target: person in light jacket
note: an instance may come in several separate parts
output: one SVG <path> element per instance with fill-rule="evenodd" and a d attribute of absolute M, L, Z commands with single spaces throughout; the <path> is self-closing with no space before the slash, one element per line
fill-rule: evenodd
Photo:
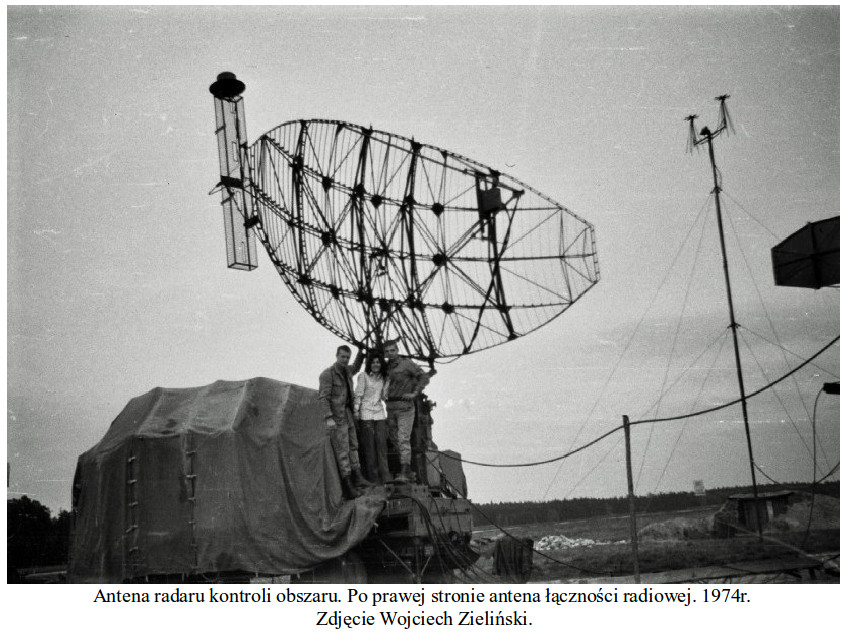
<path fill-rule="evenodd" d="M 359 371 L 364 357 L 360 351 L 353 365 L 349 366 L 351 350 L 347 345 L 337 347 L 335 363 L 323 371 L 319 377 L 319 400 L 322 414 L 328 431 L 340 474 L 344 495 L 348 500 L 360 496 L 362 488 L 372 485 L 363 476 L 360 469 L 357 435 L 355 427 L 353 411 L 353 394 L 352 377 Z"/>
<path fill-rule="evenodd" d="M 388 466 L 387 451 L 388 430 L 384 402 L 387 397 L 389 383 L 386 373 L 386 363 L 377 355 L 368 355 L 364 371 L 358 377 L 354 398 L 354 414 L 359 433 L 359 453 L 367 478 L 371 481 L 383 484 L 391 480 Z"/>

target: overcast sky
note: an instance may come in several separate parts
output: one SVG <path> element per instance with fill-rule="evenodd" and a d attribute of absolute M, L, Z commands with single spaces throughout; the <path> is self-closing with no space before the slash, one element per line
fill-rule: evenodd
<path fill-rule="evenodd" d="M 700 125 L 718 125 L 716 96 L 727 93 L 736 133 L 716 140 L 716 155 L 723 178 L 725 223 L 748 391 L 754 391 L 820 349 L 839 334 L 839 290 L 774 287 L 769 249 L 806 223 L 839 215 L 839 8 L 577 8 L 11 7 L 8 11 L 8 453 L 11 493 L 31 495 L 55 510 L 68 507 L 76 457 L 97 442 L 128 400 L 157 386 L 182 387 L 261 376 L 314 387 L 339 343 L 296 303 L 263 253 L 254 273 L 227 270 L 219 196 L 208 196 L 219 176 L 210 85 L 221 70 L 233 71 L 246 83 L 245 106 L 249 139 L 292 118 L 330 118 L 371 126 L 446 148 L 509 173 L 575 211 L 595 225 L 602 280 L 559 319 L 523 339 L 443 365 L 427 391 L 436 402 L 434 440 L 471 460 L 506 464 L 548 460 L 617 427 L 623 417 L 684 414 L 738 397 L 707 154 L 685 152 L 687 114 L 698 113 Z M 750 483 L 749 465 L 739 406 L 710 415 L 633 430 L 636 493 L 692 489 L 694 479 L 710 487 Z M 810 480 L 813 471 L 811 417 L 821 383 L 839 378 L 838 344 L 811 366 L 749 403 L 755 455 L 761 468 L 776 481 Z M 466 466 L 470 495 L 476 502 L 625 494 L 622 435 L 617 433 L 565 462 L 521 470 Z M 820 474 L 839 462 L 839 398 L 822 395 L 817 404 Z"/>

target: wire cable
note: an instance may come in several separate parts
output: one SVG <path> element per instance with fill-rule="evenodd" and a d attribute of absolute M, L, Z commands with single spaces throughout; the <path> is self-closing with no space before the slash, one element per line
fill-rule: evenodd
<path fill-rule="evenodd" d="M 584 481 L 596 470 L 603 464 L 608 457 L 612 454 L 622 441 L 620 436 L 617 440 L 594 465 L 589 471 L 585 474 L 567 491 L 563 497 L 565 499 L 570 497 L 578 487 Z"/>
<path fill-rule="evenodd" d="M 753 215 L 741 204 L 726 191 L 723 188 L 722 193 L 738 206 L 741 210 L 772 236 L 779 242 L 782 241 L 782 238 L 776 234 L 764 224 Z"/>
<path fill-rule="evenodd" d="M 696 358 L 690 362 L 689 366 L 682 371 L 674 380 L 667 390 L 668 392 L 675 388 L 683 377 L 692 369 L 697 366 L 698 361 L 717 343 L 721 340 L 720 347 L 720 352 L 727 338 L 728 328 L 726 328 L 702 350 Z M 652 411 L 656 411 L 659 404 L 663 396 L 660 396 L 657 401 L 650 405 L 638 418 L 640 418 Z M 714 361 L 719 359 L 717 353 L 717 357 Z"/>
<path fill-rule="evenodd" d="M 438 451 L 439 454 L 450 459 L 467 464 L 486 467 L 512 468 L 523 467 L 529 467 L 553 463 L 567 458 L 595 444 L 623 428 L 622 426 L 618 426 L 601 435 L 589 442 L 577 448 L 562 455 L 549 459 L 526 463 L 510 464 L 494 464 L 469 460 L 461 457 L 457 457 Z"/>
<path fill-rule="evenodd" d="M 807 365 L 839 341 L 840 336 L 838 335 L 808 359 L 777 379 L 746 396 L 746 400 L 756 396 L 786 379 Z M 739 403 L 743 400 L 739 398 L 724 404 L 697 412 L 693 414 L 660 418 L 648 419 L 634 421 L 629 424 L 633 425 L 671 421 L 704 414 L 723 409 Z"/>
<path fill-rule="evenodd" d="M 779 338 L 773 322 L 753 274 L 739 239 L 739 235 L 734 225 L 730 213 L 726 214 L 730 228 L 739 247 L 738 249 L 743 262 L 745 266 L 764 314 L 775 337 L 779 343 Z M 802 395 L 796 379 L 792 378 L 798 398 L 802 405 L 808 418 L 810 413 Z M 806 447 L 806 443 L 797 426 L 785 407 L 781 400 L 781 403 L 793 427 Z M 782 351 L 784 364 L 788 366 L 787 358 Z M 753 356 L 753 352 L 746 342 L 746 346 Z M 765 374 L 758 362 L 758 365 L 765 378 Z M 780 397 L 776 396 L 780 402 Z M 825 461 L 827 463 L 826 454 Z"/>
<path fill-rule="evenodd" d="M 829 472 L 822 477 L 818 479 L 816 483 L 821 483 L 823 482 L 830 477 L 838 470 L 840 466 L 840 462 L 837 462 L 831 469 Z"/>
<path fill-rule="evenodd" d="M 688 279 L 679 317 L 676 325 L 668 358 L 664 371 L 661 385 L 658 391 L 660 395 L 655 410 L 657 412 L 666 393 L 665 389 L 671 363 L 674 357 L 677 343 L 686 310 L 691 289 L 693 288 L 692 280 L 695 273 L 705 233 L 705 223 L 702 223 L 702 228 L 701 232 Z M 655 426 L 651 427 L 645 445 L 636 478 L 635 485 L 639 485 L 640 478 L 646 461 L 646 456 L 650 446 Z"/>
<path fill-rule="evenodd" d="M 812 455 L 813 452 L 808 445 L 782 399 L 776 390 L 772 390 L 772 393 L 779 403 L 795 432 L 798 436 L 806 450 L 808 455 Z M 765 370 L 751 347 L 741 331 L 738 331 L 738 334 L 741 338 L 760 372 L 767 381 L 768 379 Z M 815 472 L 813 476 L 815 477 Z"/>
<path fill-rule="evenodd" d="M 597 406 L 604 396 L 606 390 L 632 343 L 647 314 L 649 313 L 675 265 L 678 258 L 683 250 L 695 227 L 703 216 L 709 204 L 710 198 L 709 193 L 698 212 L 694 221 L 690 226 L 686 234 L 667 269 L 666 273 L 654 293 L 648 306 L 641 316 L 634 329 L 624 346 L 622 351 L 607 377 L 590 411 L 573 437 L 570 448 L 574 445 L 583 430 L 589 422 Z M 546 496 L 559 475 L 562 467 L 562 463 L 549 481 L 544 497 Z"/>
<path fill-rule="evenodd" d="M 674 444 L 662 472 L 654 486 L 653 492 L 656 492 L 671 462 L 675 452 L 686 429 L 690 420 L 686 419 Z M 718 350 L 714 357 L 713 362 L 710 366 L 698 392 L 692 406 L 696 406 L 703 392 L 705 386 L 716 363 L 721 355 L 724 345 L 727 341 L 727 336 L 724 336 Z M 646 506 L 643 511 L 648 511 L 652 500 L 650 497 Z M 728 330 L 726 329 L 723 334 L 726 334 Z"/>
<path fill-rule="evenodd" d="M 813 511 L 815 504 L 815 491 L 816 481 L 817 459 L 816 449 L 818 444 L 816 433 L 816 421 L 817 407 L 819 399 L 824 392 L 824 387 L 822 387 L 817 394 L 814 402 L 812 420 L 812 427 L 813 449 L 812 453 L 813 461 L 813 473 L 811 489 L 811 498 L 810 507 L 807 525 L 801 547 L 804 547 L 808 538 L 812 522 Z"/>
<path fill-rule="evenodd" d="M 451 455 L 438 451 L 439 454 L 450 459 L 464 463 L 484 467 L 507 468 L 530 467 L 552 463 L 563 460 L 597 443 L 624 428 L 620 425 L 613 428 L 587 443 L 575 449 L 553 458 L 526 463 L 508 464 L 495 464 L 475 461 Z M 687 414 L 659 418 L 643 419 L 629 422 L 631 426 L 643 424 L 649 424 L 673 421 L 694 417 L 724 409 L 742 402 L 741 398 L 717 406 Z M 784 380 L 804 367 L 839 341 L 840 336 L 838 335 L 808 359 L 777 379 L 753 392 L 746 395 L 746 400 L 753 398 Z"/>
<path fill-rule="evenodd" d="M 446 483 L 460 494 L 464 499 L 475 510 L 488 521 L 490 525 L 497 529 L 503 534 L 515 541 L 519 545 L 524 547 L 524 543 L 520 539 L 509 532 L 499 525 L 494 521 L 474 503 L 459 491 L 437 465 L 426 455 L 427 461 L 435 468 Z M 545 554 L 541 551 L 532 549 L 532 552 L 539 554 L 542 557 L 561 565 L 595 576 L 608 575 L 613 576 L 613 571 L 597 571 L 584 568 L 561 561 Z"/>
<path fill-rule="evenodd" d="M 801 356 L 776 342 L 770 340 L 744 325 L 739 325 L 740 328 L 745 331 L 756 336 L 766 342 L 782 349 L 800 360 L 805 360 Z M 815 363 L 809 363 L 814 367 L 836 379 L 840 379 L 839 375 L 827 369 L 826 369 Z"/>
<path fill-rule="evenodd" d="M 593 413 L 604 395 L 604 393 L 622 361 L 641 326 L 674 268 L 676 261 L 682 252 L 694 229 L 709 204 L 710 197 L 708 195 L 700 209 L 694 221 L 691 225 L 680 245 L 667 269 L 667 271 L 654 293 L 648 306 L 641 316 L 629 338 L 626 342 L 620 355 L 610 372 L 601 389 L 597 399 L 584 421 L 575 434 L 570 448 L 576 442 L 578 437 L 591 418 Z"/>
<path fill-rule="evenodd" d="M 819 478 L 814 480 L 814 483 L 822 483 L 836 472 L 839 468 L 841 462 L 837 462 L 825 475 Z M 758 464 L 754 463 L 754 467 L 765 477 L 774 484 L 784 486 L 788 484 L 781 482 L 774 479 L 764 471 L 762 469 Z"/>

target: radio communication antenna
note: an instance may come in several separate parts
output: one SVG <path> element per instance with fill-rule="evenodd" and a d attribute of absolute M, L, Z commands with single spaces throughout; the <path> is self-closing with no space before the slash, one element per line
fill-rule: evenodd
<path fill-rule="evenodd" d="M 713 189 L 723 265 L 735 359 L 735 363 L 740 395 L 741 405 L 748 452 L 758 535 L 762 537 L 762 527 L 752 445 L 748 415 L 747 404 L 737 332 L 738 325 L 735 316 L 726 248 L 720 199 L 721 185 L 720 173 L 716 165 L 713 140 L 723 133 L 727 134 L 733 131 L 731 120 L 725 103 L 729 96 L 725 94 L 715 98 L 719 102 L 720 118 L 718 127 L 712 131 L 706 126 L 696 133 L 694 123 L 697 116 L 693 114 L 685 118 L 689 123 L 689 149 L 696 148 L 703 144 L 707 145 L 714 183 Z"/>

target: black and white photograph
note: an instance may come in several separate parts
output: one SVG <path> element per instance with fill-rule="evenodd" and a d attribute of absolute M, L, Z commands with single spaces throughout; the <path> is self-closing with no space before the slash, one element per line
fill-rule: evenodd
<path fill-rule="evenodd" d="M 578 585 L 599 586 L 618 614 L 684 608 L 750 612 L 763 585 L 838 585 L 840 560 L 839 245 L 840 153 L 839 5 L 317 6 L 7 5 L 7 584 L 76 585 L 89 610 L 108 602 L 241 602 L 289 603 L 320 595 L 326 604 L 298 605 L 304 627 L 412 629 L 462 625 L 555 628 L 566 596 Z"/>

